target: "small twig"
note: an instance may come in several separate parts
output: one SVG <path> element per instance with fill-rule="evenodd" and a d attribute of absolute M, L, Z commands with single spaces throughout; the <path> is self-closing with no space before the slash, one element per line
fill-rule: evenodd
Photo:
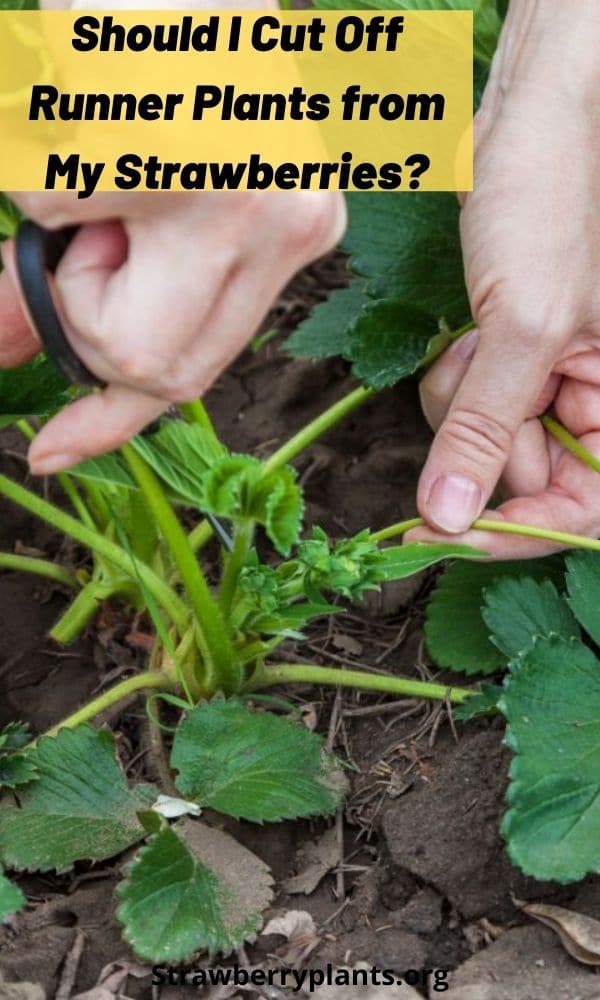
<path fill-rule="evenodd" d="M 336 692 L 331 714 L 328 734 L 325 746 L 327 752 L 332 753 L 340 720 L 343 695 L 340 687 Z"/>
<path fill-rule="evenodd" d="M 352 708 L 344 709 L 342 714 L 344 718 L 353 717 L 366 717 L 376 715 L 391 714 L 402 708 L 413 708 L 417 706 L 418 702 L 414 699 L 404 699 L 393 702 L 386 702 L 375 705 L 362 706 L 357 708 Z"/>
<path fill-rule="evenodd" d="M 345 883 L 344 860 L 344 811 L 342 807 L 337 813 L 335 822 L 337 845 L 338 845 L 339 861 L 336 872 L 336 895 L 339 900 L 343 900 L 346 896 Z"/>
<path fill-rule="evenodd" d="M 85 936 L 82 930 L 78 929 L 76 932 L 73 944 L 66 956 L 60 981 L 57 991 L 55 995 L 55 1000 L 70 1000 L 75 984 L 78 969 L 85 942 Z"/>

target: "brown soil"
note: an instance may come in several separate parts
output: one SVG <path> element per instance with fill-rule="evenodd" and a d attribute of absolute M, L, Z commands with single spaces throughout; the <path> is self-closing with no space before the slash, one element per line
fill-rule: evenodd
<path fill-rule="evenodd" d="M 600 984 L 592 972 L 567 958 L 548 929 L 526 922 L 513 899 L 549 899 L 597 916 L 600 903 L 599 880 L 564 888 L 527 880 L 509 864 L 498 831 L 509 762 L 498 720 L 452 728 L 445 707 L 414 703 L 378 710 L 384 699 L 298 688 L 294 693 L 338 752 L 351 761 L 351 787 L 339 840 L 340 864 L 309 896 L 285 893 L 281 885 L 302 867 L 297 852 L 327 828 L 321 823 L 254 827 L 246 822 L 227 826 L 271 866 L 279 890 L 267 917 L 292 909 L 309 910 L 321 935 L 307 965 L 369 963 L 393 969 L 454 969 L 453 1000 L 533 1000 L 600 996 Z M 307 452 L 297 463 L 308 495 L 307 523 L 319 523 L 337 535 L 411 516 L 416 484 L 430 438 L 419 412 L 415 385 L 406 384 L 378 396 Z M 59 589 L 27 577 L 0 575 L 0 723 L 23 718 L 38 733 L 70 712 L 105 682 L 144 658 L 145 653 L 128 640 L 131 622 L 107 607 L 83 640 L 67 651 L 56 649 L 45 636 L 66 600 Z M 6 980 L 35 982 L 54 997 L 78 931 L 84 932 L 84 945 L 72 993 L 92 988 L 107 963 L 132 960 L 112 917 L 119 865 L 81 866 L 67 876 L 23 876 L 19 880 L 30 901 L 26 912 L 0 930 L 0 971 Z M 273 341 L 255 355 L 248 351 L 210 393 L 209 406 L 223 439 L 234 449 L 264 455 L 353 385 L 346 367 L 338 361 L 318 364 L 288 360 Z M 427 676 L 429 669 L 421 641 L 420 622 L 430 580 L 426 578 L 399 585 L 311 634 L 309 653 L 316 663 L 336 658 L 408 675 Z M 335 257 L 302 275 L 283 297 L 270 322 L 289 330 L 326 288 L 345 280 Z M 5 501 L 1 501 L 0 548 L 11 551 L 18 543 L 76 561 L 77 550 L 59 551 L 64 542 Z M 143 711 L 135 702 L 114 719 L 122 758 L 132 777 L 147 778 Z M 2 470 L 23 482 L 26 474 L 21 444 L 12 432 L 0 436 Z M 246 951 L 249 962 L 272 965 L 287 952 L 281 937 L 262 938 Z M 149 978 L 130 976 L 124 989 L 127 996 L 153 996 Z M 161 997 L 199 996 L 197 990 L 165 989 Z"/>

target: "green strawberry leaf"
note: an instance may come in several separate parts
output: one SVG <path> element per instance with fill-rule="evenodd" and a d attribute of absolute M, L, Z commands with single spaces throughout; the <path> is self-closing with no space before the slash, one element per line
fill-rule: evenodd
<path fill-rule="evenodd" d="M 110 453 L 85 460 L 69 469 L 69 474 L 81 479 L 101 484 L 103 486 L 114 487 L 131 491 L 137 489 L 137 485 L 130 474 L 124 461 L 118 453 Z"/>
<path fill-rule="evenodd" d="M 499 578 L 527 576 L 538 580 L 548 578 L 560 587 L 563 577 L 563 562 L 561 556 L 548 559 L 499 563 L 459 562 L 449 567 L 440 578 L 427 607 L 424 632 L 429 653 L 437 665 L 466 674 L 490 674 L 505 666 L 507 658 L 489 639 L 489 628 L 483 620 L 481 609 L 484 602 L 484 591 Z"/>
<path fill-rule="evenodd" d="M 427 354 L 431 341 L 439 335 L 439 326 L 436 317 L 400 300 L 385 298 L 366 305 L 349 331 L 350 349 L 347 356 L 353 363 L 353 374 L 370 387 L 380 389 L 391 385 L 416 371 Z"/>
<path fill-rule="evenodd" d="M 483 592 L 485 603 L 481 616 L 491 632 L 491 639 L 507 658 L 518 657 L 530 649 L 537 638 L 557 634 L 566 639 L 580 637 L 580 629 L 567 603 L 559 594 L 551 581 L 545 580 L 538 582 L 528 577 L 518 578 L 508 577 L 497 581 Z"/>
<path fill-rule="evenodd" d="M 0 240 L 14 237 L 18 228 L 21 217 L 21 214 L 14 203 L 7 198 L 4 194 L 0 193 Z M 0 10 L 7 9 L 0 0 Z"/>
<path fill-rule="evenodd" d="M 465 284 L 459 232 L 460 207 L 454 194 L 434 193 L 386 194 L 364 192 L 347 196 L 349 211 L 349 225 L 342 247 L 350 256 L 351 270 L 368 280 L 367 292 L 375 299 L 389 299 L 424 312 L 433 321 L 443 316 L 450 327 L 460 327 L 471 319 L 471 312 Z"/>
<path fill-rule="evenodd" d="M 27 759 L 37 770 L 37 780 L 19 790 L 19 806 L 5 799 L 0 807 L 0 857 L 6 865 L 19 869 L 65 871 L 79 859 L 99 861 L 116 855 L 142 838 L 145 834 L 135 814 L 156 799 L 156 790 L 144 784 L 131 791 L 116 759 L 114 739 L 110 733 L 83 726 L 73 730 L 63 729 L 55 736 L 44 737 L 28 753 Z"/>
<path fill-rule="evenodd" d="M 336 758 L 324 751 L 322 738 L 297 723 L 270 713 L 252 711 L 237 698 L 199 704 L 182 722 L 175 736 L 170 763 L 179 773 L 174 783 L 183 797 L 231 816 L 257 822 L 274 821 L 335 812 L 342 798 L 343 786 Z"/>
<path fill-rule="evenodd" d="M 403 546 L 396 546 L 380 549 L 380 560 L 378 566 L 382 580 L 396 580 L 403 579 L 422 571 L 446 559 L 477 559 L 486 558 L 488 553 L 468 546 L 448 543 L 410 543 Z"/>
<path fill-rule="evenodd" d="M 37 770 L 31 758 L 31 753 L 22 752 L 30 739 L 29 726 L 19 722 L 13 722 L 4 727 L 0 732 L 0 787 L 14 788 L 33 780 L 37 777 Z"/>
<path fill-rule="evenodd" d="M 117 916 L 124 929 L 124 936 L 140 959 L 150 962 L 174 962 L 186 960 L 199 950 L 228 954 L 254 937 L 262 921 L 261 913 L 272 899 L 272 882 L 267 866 L 249 851 L 223 832 L 189 820 L 184 820 L 175 827 L 164 829 L 139 851 L 118 890 L 120 902 Z"/>
<path fill-rule="evenodd" d="M 600 591 L 600 558 L 596 552 L 572 552 L 567 556 L 566 561 L 567 568 L 566 581 L 569 596 L 568 602 L 573 612 L 578 620 L 597 645 L 600 645 L 600 609 L 598 605 L 598 595 Z"/>
<path fill-rule="evenodd" d="M 600 664 L 592 652 L 579 641 L 554 636 L 538 640 L 527 654 L 518 661 L 506 684 L 499 706 L 508 721 L 506 741 L 516 754 L 510 769 L 511 782 L 507 798 L 510 807 L 504 818 L 502 829 L 511 859 L 527 874 L 543 880 L 566 882 L 582 879 L 586 874 L 600 870 L 600 668 Z"/>
<path fill-rule="evenodd" d="M 350 286 L 334 290 L 326 300 L 315 307 L 307 319 L 302 322 L 285 342 L 285 350 L 294 357 L 310 357 L 317 360 L 337 356 L 347 356 L 350 350 L 349 329 L 365 305 L 369 304 L 371 300 L 367 297 L 364 281 L 354 280 Z"/>
<path fill-rule="evenodd" d="M 4 727 L 0 732 L 0 754 L 10 752 L 24 748 L 31 738 L 28 724 L 19 722 L 11 722 Z"/>
<path fill-rule="evenodd" d="M 482 684 L 480 690 L 475 692 L 467 699 L 453 709 L 453 714 L 456 721 L 467 722 L 479 717 L 496 713 L 499 700 L 503 693 L 503 688 L 496 685 L 486 684 Z"/>
<path fill-rule="evenodd" d="M 3 874 L 2 868 L 0 866 L 0 923 L 19 911 L 25 906 L 26 900 L 21 890 Z"/>
<path fill-rule="evenodd" d="M 0 754 L 0 788 L 4 787 L 13 789 L 37 779 L 38 775 L 37 769 L 32 759 L 30 754 L 18 753 Z"/>
<path fill-rule="evenodd" d="M 47 416 L 59 409 L 68 402 L 71 396 L 65 382 L 48 359 L 41 355 L 31 362 L 16 369 L 0 371 L 0 428 L 7 426 L 24 417 Z"/>

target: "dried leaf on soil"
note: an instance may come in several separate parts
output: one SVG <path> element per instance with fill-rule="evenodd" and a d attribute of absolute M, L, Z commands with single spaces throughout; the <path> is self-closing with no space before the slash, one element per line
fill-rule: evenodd
<path fill-rule="evenodd" d="M 156 835 L 138 852 L 118 890 L 120 902 L 117 916 L 124 928 L 124 936 L 139 958 L 150 961 L 182 961 L 200 949 L 227 954 L 254 938 L 262 920 L 262 913 L 272 898 L 272 879 L 266 865 L 227 834 L 191 820 L 184 820 L 173 827 L 167 828 Z"/>
<path fill-rule="evenodd" d="M 302 846 L 298 858 L 303 867 L 297 875 L 287 879 L 283 884 L 283 891 L 289 894 L 301 894 L 309 895 L 315 890 L 322 880 L 338 863 L 340 859 L 338 840 L 335 827 L 331 827 L 316 841 L 312 841 Z"/>
<path fill-rule="evenodd" d="M 587 965 L 600 966 L 600 921 L 579 913 L 557 906 L 539 903 L 531 903 L 521 906 L 524 912 L 548 926 L 558 934 L 564 947 L 571 956 L 579 962 Z"/>

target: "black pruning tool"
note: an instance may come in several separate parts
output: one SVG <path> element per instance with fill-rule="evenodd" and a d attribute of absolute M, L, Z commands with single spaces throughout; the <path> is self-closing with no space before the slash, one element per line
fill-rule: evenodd
<path fill-rule="evenodd" d="M 24 300 L 33 326 L 47 354 L 65 380 L 71 385 L 83 388 L 104 388 L 106 384 L 90 371 L 77 355 L 66 336 L 50 287 L 49 276 L 55 273 L 62 258 L 79 227 L 71 227 L 52 232 L 27 219 L 21 224 L 16 237 L 16 265 Z M 233 545 L 232 538 L 220 520 L 208 513 L 207 518 L 223 545 L 231 552 Z M 142 433 L 147 435 L 155 432 L 159 426 L 157 422 L 150 425 Z"/>

